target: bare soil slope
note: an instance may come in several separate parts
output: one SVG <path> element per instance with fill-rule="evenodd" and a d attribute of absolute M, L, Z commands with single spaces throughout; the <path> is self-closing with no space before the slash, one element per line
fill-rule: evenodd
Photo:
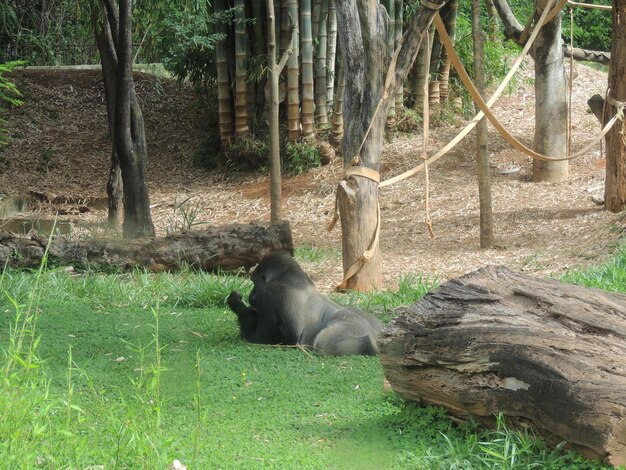
<path fill-rule="evenodd" d="M 571 268 L 604 262 L 615 250 L 623 236 L 624 216 L 607 213 L 590 198 L 603 193 L 604 161 L 599 147 L 570 164 L 570 178 L 564 183 L 530 183 L 530 159 L 509 148 L 491 128 L 490 146 L 497 247 L 487 250 L 479 250 L 478 209 L 474 138 L 471 134 L 454 150 L 430 168 L 429 202 L 435 238 L 431 239 L 424 221 L 425 183 L 424 173 L 381 190 L 382 229 L 381 244 L 384 256 L 385 285 L 393 289 L 401 275 L 419 273 L 447 279 L 487 264 L 502 264 L 528 272 L 554 275 Z M 76 200 L 103 198 L 110 155 L 102 81 L 98 71 L 24 71 L 15 72 L 13 76 L 24 95 L 25 105 L 9 112 L 8 119 L 13 142 L 0 152 L 0 194 L 23 195 L 30 191 L 49 192 Z M 195 104 L 191 90 L 164 79 L 138 74 L 136 80 L 146 124 L 149 155 L 148 170 L 154 221 L 159 234 L 194 223 L 222 224 L 269 218 L 269 180 L 267 175 L 198 170 L 192 166 L 192 155 L 207 125 L 215 125 L 215 116 L 209 116 Z M 284 180 L 284 211 L 292 226 L 296 245 L 320 248 L 332 253 L 321 263 L 310 263 L 305 266 L 322 290 L 328 291 L 341 280 L 340 229 L 329 234 L 324 231 L 333 209 L 335 187 L 342 174 L 339 160 L 322 168 Z M 528 66 L 513 94 L 501 98 L 494 110 L 504 123 L 522 142 L 532 146 L 534 115 L 532 67 Z M 576 150 L 600 131 L 596 119 L 587 112 L 586 99 L 594 93 L 605 94 L 606 75 L 579 64 L 573 90 L 573 146 Z M 383 180 L 418 164 L 422 135 L 399 137 L 384 146 L 381 169 Z M 73 236 L 99 232 L 98 223 L 106 220 L 106 211 L 94 208 L 82 214 L 74 207 L 65 207 L 63 217 L 80 224 Z M 431 129 L 430 140 L 433 153 L 461 130 L 460 119 L 457 127 L 448 124 Z M 41 205 L 36 210 L 51 214 L 59 208 Z M 520 171 L 508 173 L 512 166 Z"/>

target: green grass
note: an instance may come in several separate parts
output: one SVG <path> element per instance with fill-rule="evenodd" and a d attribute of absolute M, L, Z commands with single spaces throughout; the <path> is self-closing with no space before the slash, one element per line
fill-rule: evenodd
<path fill-rule="evenodd" d="M 566 282 L 578 284 L 590 287 L 600 288 L 606 290 L 626 293 L 626 247 L 622 247 L 618 253 L 612 260 L 605 264 L 597 266 L 584 270 L 571 270 L 564 275 L 562 279 Z"/>
<path fill-rule="evenodd" d="M 247 293 L 251 286 L 247 278 L 186 272 L 174 275 L 141 273 L 68 275 L 62 269 L 30 273 L 6 270 L 0 277 L 0 343 L 3 354 L 0 359 L 0 468 L 127 468 L 166 469 L 176 458 L 193 469 L 216 468 L 380 469 L 393 468 L 601 468 L 578 457 L 552 448 L 530 435 L 510 431 L 500 419 L 497 431 L 484 431 L 474 422 L 456 426 L 441 408 L 422 407 L 382 391 L 383 374 L 377 357 L 316 357 L 298 349 L 251 345 L 240 340 L 234 315 L 226 307 L 225 298 L 233 288 Z M 366 305 L 384 317 L 394 306 L 412 302 L 435 282 L 413 275 L 403 279 L 397 292 L 339 298 L 340 302 Z"/>

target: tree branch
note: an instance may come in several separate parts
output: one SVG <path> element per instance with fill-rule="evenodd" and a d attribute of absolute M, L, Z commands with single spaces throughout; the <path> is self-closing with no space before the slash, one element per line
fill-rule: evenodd
<path fill-rule="evenodd" d="M 395 92 L 395 90 L 399 84 L 403 83 L 412 67 L 420 48 L 424 34 L 428 31 L 432 20 L 437 11 L 423 6 L 420 6 L 413 19 L 407 27 L 398 56 L 395 71 L 395 84 L 389 92 L 391 97 Z M 443 6 L 447 0 L 434 0 L 432 3 Z"/>
<path fill-rule="evenodd" d="M 505 37 L 521 45 L 521 35 L 523 31 L 523 27 L 516 18 L 511 9 L 507 1 L 508 0 L 493 0 L 494 5 L 503 24 Z"/>
<path fill-rule="evenodd" d="M 587 50 L 579 48 L 572 48 L 567 45 L 563 45 L 564 56 L 568 58 L 571 57 L 575 60 L 580 61 L 586 61 L 593 62 L 605 65 L 609 65 L 611 58 L 610 52 Z"/>

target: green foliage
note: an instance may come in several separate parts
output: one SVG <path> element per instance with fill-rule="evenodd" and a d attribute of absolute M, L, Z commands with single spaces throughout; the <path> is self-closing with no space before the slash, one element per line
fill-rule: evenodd
<path fill-rule="evenodd" d="M 21 59 L 32 65 L 57 65 L 97 63 L 97 50 L 91 23 L 92 6 L 96 5 L 89 0 L 53 0 L 46 2 L 3 2 L 0 6 L 0 44 L 3 48 L 0 52 L 0 62 Z"/>
<path fill-rule="evenodd" d="M 605 264 L 582 270 L 570 270 L 563 276 L 562 281 L 583 285 L 587 287 L 594 287 L 606 290 L 626 293 L 626 246 L 623 246 L 618 253 L 612 260 Z"/>
<path fill-rule="evenodd" d="M 223 151 L 223 155 L 226 166 L 233 169 L 256 169 L 267 164 L 269 152 L 269 145 L 267 141 L 249 135 L 237 137 L 234 143 L 229 146 Z"/>
<path fill-rule="evenodd" d="M 349 291 L 343 295 L 333 294 L 332 299 L 343 305 L 356 305 L 360 308 L 368 311 L 375 312 L 382 320 L 389 320 L 393 314 L 393 310 L 404 305 L 408 305 L 418 300 L 422 297 L 429 291 L 437 287 L 439 283 L 436 279 L 419 274 L 409 274 L 400 278 L 397 291 L 383 291 L 366 294 L 355 291 Z"/>
<path fill-rule="evenodd" d="M 1 116 L 5 113 L 5 106 L 13 107 L 20 106 L 23 102 L 19 99 L 21 94 L 13 82 L 12 82 L 4 75 L 12 71 L 16 67 L 23 64 L 24 62 L 17 61 L 0 64 L 0 146 L 7 144 L 8 138 L 6 131 L 2 126 L 8 122 Z"/>
<path fill-rule="evenodd" d="M 326 258 L 337 260 L 341 260 L 341 254 L 339 251 L 326 248 L 322 248 L 306 246 L 300 246 L 295 249 L 294 258 L 299 261 L 312 263 L 316 262 L 320 262 Z"/>
<path fill-rule="evenodd" d="M 296 142 L 283 141 L 281 152 L 282 167 L 286 173 L 295 174 L 303 173 L 310 169 L 321 166 L 321 156 L 318 149 L 314 146 L 304 141 Z"/>
<path fill-rule="evenodd" d="M 519 47 L 509 41 L 486 41 L 484 53 L 485 67 L 485 85 L 488 86 L 498 83 L 506 76 L 510 68 L 510 62 L 505 58 L 516 57 L 519 52 Z M 461 60 L 470 76 L 474 76 L 474 66 L 473 61 L 471 17 L 469 10 L 469 4 L 461 2 L 459 6 L 459 15 L 457 21 L 457 26 L 455 44 L 455 48 Z M 463 101 L 470 103 L 471 99 L 465 88 L 456 75 L 451 75 L 451 82 L 454 92 L 463 96 Z M 483 14 L 482 19 L 484 30 L 486 30 L 488 18 Z M 514 77 L 509 86 L 515 86 L 515 77 Z"/>
<path fill-rule="evenodd" d="M 235 316 L 225 307 L 225 298 L 233 288 L 246 293 L 244 278 L 197 273 L 97 275 L 89 272 L 77 277 L 58 270 L 42 270 L 37 273 L 6 271 L 0 276 L 0 345 L 14 344 L 20 335 L 17 326 L 28 310 L 37 315 L 36 329 L 28 326 L 20 361 L 7 368 L 13 346 L 0 359 L 0 458 L 7 468 L 168 468 L 175 458 L 191 468 L 442 468 L 552 468 L 603 468 L 597 464 L 550 447 L 530 434 L 507 429 L 501 417 L 496 431 L 482 431 L 475 422 L 456 426 L 441 408 L 419 406 L 382 391 L 382 370 L 376 357 L 323 357 L 307 355 L 298 349 L 247 344 L 239 339 Z M 419 277 L 404 279 L 396 295 L 399 303 L 414 298 Z"/>
<path fill-rule="evenodd" d="M 574 47 L 593 50 L 604 51 L 611 51 L 612 39 L 612 16 L 610 11 L 603 11 L 574 7 L 574 21 L 573 25 L 574 37 Z M 563 32 L 564 40 L 568 45 L 570 41 L 571 22 L 569 10 L 564 10 L 563 17 Z M 596 4 L 609 5 L 613 3 L 609 0 L 600 0 L 592 3 Z"/>
<path fill-rule="evenodd" d="M 478 423 L 471 421 L 442 434 L 443 439 L 428 447 L 420 443 L 416 452 L 408 452 L 403 459 L 407 468 L 427 468 L 433 470 L 461 469 L 466 470 L 499 469 L 507 470 L 540 468 L 559 469 L 601 469 L 606 467 L 596 462 L 588 461 L 572 452 L 563 453 L 564 442 L 550 450 L 543 440 L 528 431 L 515 431 L 508 427 L 503 416 L 499 414 L 496 418 L 496 430 L 480 430 Z"/>

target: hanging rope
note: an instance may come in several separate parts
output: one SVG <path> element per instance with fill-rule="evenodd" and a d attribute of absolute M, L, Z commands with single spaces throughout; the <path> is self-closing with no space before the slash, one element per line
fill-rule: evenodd
<path fill-rule="evenodd" d="M 549 12 L 547 7 L 541 15 L 522 51 L 513 64 L 505 78 L 489 100 L 487 105 L 492 106 L 506 88 L 521 65 L 533 44 L 538 34 L 541 27 L 544 23 Z M 445 155 L 461 141 L 477 124 L 485 115 L 482 111 L 477 114 L 463 130 L 451 141 L 434 155 L 427 160 L 430 165 Z M 381 182 L 380 187 L 384 187 L 396 183 L 416 174 L 424 168 L 424 163 L 423 163 L 401 174 Z"/>

